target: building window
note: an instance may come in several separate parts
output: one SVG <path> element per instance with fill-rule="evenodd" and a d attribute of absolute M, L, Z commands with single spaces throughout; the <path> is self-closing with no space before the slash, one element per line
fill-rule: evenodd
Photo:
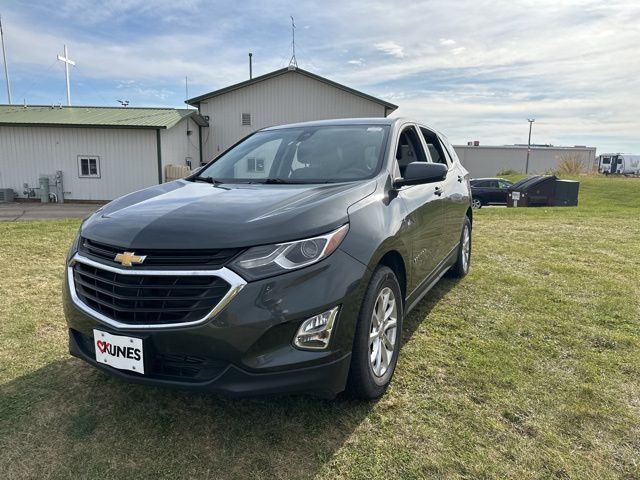
<path fill-rule="evenodd" d="M 98 156 L 89 156 L 84 155 L 78 156 L 78 160 L 79 178 L 100 178 L 100 160 Z"/>
<path fill-rule="evenodd" d="M 248 159 L 247 157 L 247 168 L 248 172 L 264 172 L 264 159 L 262 158 L 249 157 Z"/>
<path fill-rule="evenodd" d="M 241 116 L 241 122 L 242 126 L 250 126 L 251 124 L 251 114 L 249 113 L 242 113 Z"/>

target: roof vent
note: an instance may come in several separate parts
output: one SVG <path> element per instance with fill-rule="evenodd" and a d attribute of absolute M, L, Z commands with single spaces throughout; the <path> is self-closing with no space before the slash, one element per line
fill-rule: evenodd
<path fill-rule="evenodd" d="M 251 126 L 251 114 L 249 113 L 242 113 L 241 116 L 241 125 L 244 126 Z"/>

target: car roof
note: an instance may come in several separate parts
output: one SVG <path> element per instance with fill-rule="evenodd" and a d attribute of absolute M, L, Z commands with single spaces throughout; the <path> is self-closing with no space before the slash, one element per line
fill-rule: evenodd
<path fill-rule="evenodd" d="M 350 118 L 332 119 L 312 121 L 303 122 L 267 127 L 261 130 L 266 131 L 290 128 L 301 127 L 330 126 L 335 125 L 335 126 L 358 125 L 391 125 L 399 119 L 395 118 Z"/>
<path fill-rule="evenodd" d="M 429 129 L 445 137 L 439 130 L 432 127 L 427 124 L 409 118 L 403 117 L 384 118 L 378 117 L 364 117 L 362 118 L 344 118 L 320 120 L 295 123 L 268 127 L 261 129 L 261 131 L 268 131 L 289 128 L 303 127 L 338 126 L 361 125 L 386 125 L 391 126 L 397 124 L 412 123 Z"/>

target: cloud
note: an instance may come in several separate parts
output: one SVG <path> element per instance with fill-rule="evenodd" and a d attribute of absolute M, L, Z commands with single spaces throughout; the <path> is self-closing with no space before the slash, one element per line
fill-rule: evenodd
<path fill-rule="evenodd" d="M 387 41 L 375 44 L 374 47 L 378 50 L 383 52 L 388 55 L 401 59 L 405 57 L 404 48 L 393 41 Z"/>
<path fill-rule="evenodd" d="M 640 121 L 634 113 L 640 110 L 640 70 L 637 49 L 640 39 L 640 3 L 630 0 L 573 0 L 566 2 L 547 0 L 515 0 L 511 2 L 481 2 L 458 0 L 454 17 L 449 0 L 414 2 L 395 10 L 384 0 L 326 1 L 321 10 L 314 1 L 272 0 L 267 8 L 260 2 L 227 3 L 215 0 L 161 1 L 151 3 L 143 0 L 44 0 L 28 5 L 18 0 L 4 0 L 2 11 L 15 98 L 46 103 L 64 101 L 64 80 L 62 70 L 55 58 L 65 42 L 78 66 L 72 70 L 72 95 L 85 103 L 106 103 L 125 95 L 136 104 L 180 105 L 184 97 L 184 78 L 187 74 L 192 96 L 243 80 L 248 76 L 247 52 L 252 51 L 256 76 L 287 65 L 291 54 L 290 14 L 305 26 L 296 31 L 296 55 L 300 67 L 401 105 L 398 112 L 436 125 L 457 142 L 478 138 L 483 144 L 519 142 L 528 115 L 537 117 L 534 134 L 538 143 L 595 144 L 609 150 L 640 151 Z"/>

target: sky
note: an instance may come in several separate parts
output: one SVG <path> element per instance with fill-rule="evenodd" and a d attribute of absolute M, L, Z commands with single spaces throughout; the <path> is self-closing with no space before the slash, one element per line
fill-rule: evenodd
<path fill-rule="evenodd" d="M 55 59 L 66 43 L 76 66 L 71 68 L 72 104 L 118 106 L 117 100 L 128 100 L 131 106 L 184 107 L 186 76 L 189 98 L 248 79 L 248 52 L 252 52 L 254 76 L 287 66 L 291 56 L 291 14 L 296 23 L 296 56 L 299 67 L 401 106 L 393 116 L 408 116 L 438 128 L 456 145 L 477 139 L 483 145 L 527 143 L 528 118 L 535 118 L 531 143 L 596 146 L 599 152 L 640 153 L 640 1 L 542 0 L 483 1 L 479 0 L 408 2 L 376 1 L 258 1 L 224 2 L 213 0 L 43 0 L 37 1 L 0 0 L 0 4 L 14 104 L 66 104 L 64 65 Z M 6 89 L 0 87 L 0 103 L 7 103 Z"/>

